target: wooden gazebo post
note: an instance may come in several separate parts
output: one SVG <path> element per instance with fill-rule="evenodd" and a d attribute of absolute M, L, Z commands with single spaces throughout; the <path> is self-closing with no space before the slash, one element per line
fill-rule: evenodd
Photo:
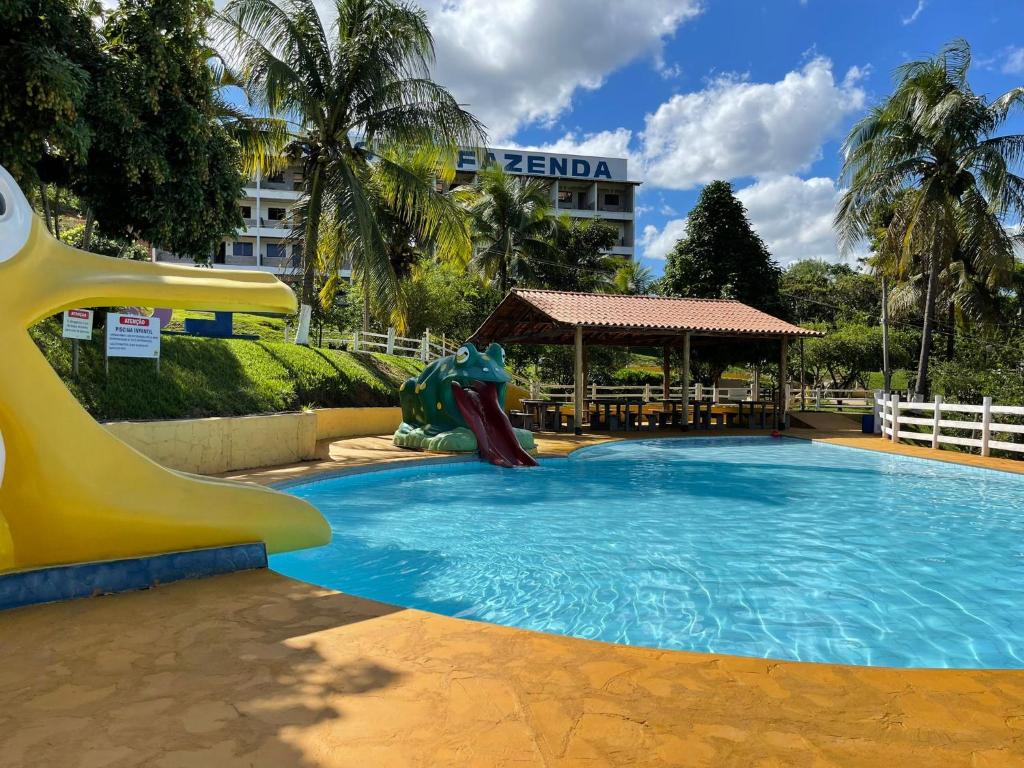
<path fill-rule="evenodd" d="M 776 409 L 776 429 L 785 429 L 785 418 L 787 405 L 786 390 L 786 384 L 788 377 L 788 337 L 782 336 L 780 340 L 779 374 L 778 397 L 778 403 Z"/>
<path fill-rule="evenodd" d="M 670 399 L 671 395 L 670 389 L 671 387 L 671 348 L 667 344 L 663 349 L 663 378 L 662 397 L 666 400 Z"/>
<path fill-rule="evenodd" d="M 583 404 L 585 382 L 583 378 L 583 328 L 578 323 L 575 327 L 575 341 L 574 392 L 574 431 L 577 435 L 582 434 Z"/>
<path fill-rule="evenodd" d="M 685 331 L 683 338 L 682 389 L 681 393 L 683 405 L 682 414 L 683 412 L 682 427 L 684 431 L 689 429 L 689 398 L 690 376 L 690 366 L 691 332 Z M 695 427 L 699 411 L 699 405 L 695 403 L 694 415 Z"/>

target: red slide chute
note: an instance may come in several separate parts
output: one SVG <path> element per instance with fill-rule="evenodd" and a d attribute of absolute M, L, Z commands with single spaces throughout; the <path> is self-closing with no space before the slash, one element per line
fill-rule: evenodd
<path fill-rule="evenodd" d="M 471 387 L 465 388 L 453 381 L 452 385 L 455 402 L 467 424 L 476 436 L 481 457 L 498 466 L 509 467 L 537 466 L 536 460 L 520 446 L 510 421 L 498 402 L 496 385 L 491 382 L 475 382 Z"/>

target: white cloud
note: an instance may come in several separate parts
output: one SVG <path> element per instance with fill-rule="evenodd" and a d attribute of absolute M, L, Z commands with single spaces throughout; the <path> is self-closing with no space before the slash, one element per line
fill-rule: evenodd
<path fill-rule="evenodd" d="M 1007 55 L 1001 69 L 1004 74 L 1020 74 L 1024 73 L 1024 48 L 1011 47 L 1007 51 Z"/>
<path fill-rule="evenodd" d="M 655 225 L 648 225 L 644 227 L 638 241 L 641 256 L 649 259 L 664 260 L 669 252 L 674 246 L 678 240 L 685 236 L 687 225 L 687 218 L 669 220 L 660 231 Z"/>
<path fill-rule="evenodd" d="M 423 3 L 429 16 L 438 56 L 434 76 L 487 125 L 491 141 L 497 144 L 513 135 L 521 126 L 532 123 L 548 124 L 570 108 L 574 94 L 580 89 L 599 89 L 607 75 L 637 58 L 648 57 L 659 67 L 663 40 L 675 33 L 681 24 L 701 12 L 700 0 L 649 0 L 640 13 L 633 4 L 619 0 L 517 0 L 500 4 L 489 0 L 429 0 Z"/>
<path fill-rule="evenodd" d="M 836 205 L 841 193 L 831 178 L 819 177 L 804 179 L 789 175 L 762 180 L 737 191 L 736 195 L 745 205 L 752 225 L 766 243 L 774 258 L 783 266 L 801 259 L 812 258 L 835 262 L 840 259 L 836 236 L 832 223 Z"/>
<path fill-rule="evenodd" d="M 678 211 L 671 206 L 667 204 L 663 204 L 660 209 L 660 213 L 665 216 L 678 216 Z"/>
<path fill-rule="evenodd" d="M 902 23 L 904 26 L 909 25 L 915 22 L 923 11 L 926 5 L 926 0 L 918 0 L 917 5 L 911 15 L 902 19 Z"/>
<path fill-rule="evenodd" d="M 863 108 L 866 93 L 856 84 L 863 77 L 864 69 L 852 68 L 840 83 L 834 79 L 831 60 L 816 56 L 798 70 L 792 71 L 775 83 L 755 83 L 734 75 L 719 76 L 700 91 L 675 95 L 647 117 L 642 138 L 646 163 L 646 181 L 658 186 L 683 190 L 715 179 L 792 173 L 805 170 L 820 157 L 822 144 L 831 137 L 844 115 Z"/>
<path fill-rule="evenodd" d="M 631 148 L 632 138 L 632 131 L 624 127 L 581 135 L 571 131 L 565 134 L 560 138 L 550 142 L 541 144 L 518 144 L 513 142 L 503 143 L 502 147 L 514 148 L 547 152 L 627 159 L 627 172 L 631 179 L 641 179 L 643 163 L 642 157 Z"/>

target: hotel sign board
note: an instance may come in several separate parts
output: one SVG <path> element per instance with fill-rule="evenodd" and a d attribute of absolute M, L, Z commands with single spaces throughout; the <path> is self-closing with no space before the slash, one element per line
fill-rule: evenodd
<path fill-rule="evenodd" d="M 158 318 L 131 314 L 108 313 L 106 324 L 106 353 L 108 357 L 121 357 L 159 359 L 160 353 L 160 323 Z"/>
<path fill-rule="evenodd" d="M 93 310 L 85 309 L 71 309 L 63 312 L 63 328 L 62 337 L 75 340 L 91 340 L 93 325 Z"/>
<path fill-rule="evenodd" d="M 627 181 L 627 161 L 623 158 L 606 158 L 550 153 L 529 150 L 489 148 L 477 151 L 465 149 L 459 151 L 456 167 L 458 171 L 477 172 L 480 168 L 480 160 L 485 165 L 492 163 L 499 165 L 512 174 L 569 178 L 596 181 Z"/>

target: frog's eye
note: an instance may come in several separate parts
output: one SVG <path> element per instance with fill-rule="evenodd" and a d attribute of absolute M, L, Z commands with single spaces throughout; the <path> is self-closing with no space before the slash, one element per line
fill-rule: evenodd
<path fill-rule="evenodd" d="M 30 206 L 13 178 L 4 168 L 0 165 L 0 263 L 9 259 L 19 252 L 28 240 L 31 227 L 32 216 Z"/>
<path fill-rule="evenodd" d="M 467 346 L 462 346 L 456 351 L 455 359 L 457 364 L 463 364 L 468 361 L 470 356 L 470 352 Z"/>

